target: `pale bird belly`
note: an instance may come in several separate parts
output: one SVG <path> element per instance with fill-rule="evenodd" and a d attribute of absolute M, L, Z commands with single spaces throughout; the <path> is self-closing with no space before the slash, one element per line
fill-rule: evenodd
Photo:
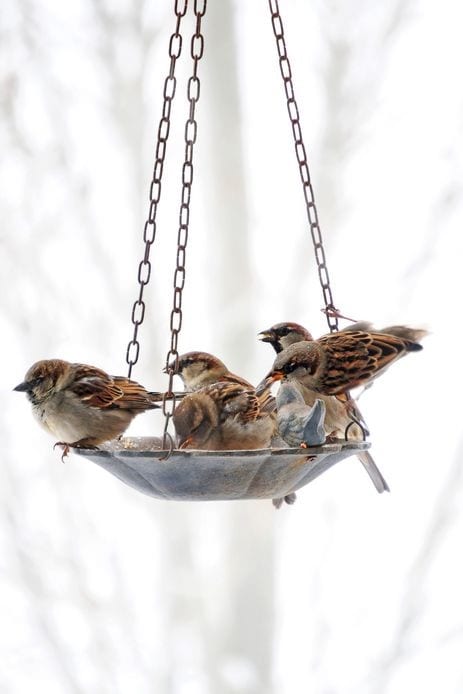
<path fill-rule="evenodd" d="M 83 438 L 84 427 L 80 418 L 70 417 L 63 417 L 63 415 L 57 413 L 53 407 L 36 407 L 34 410 L 34 415 L 43 428 L 59 440 L 64 442 L 71 443 Z"/>
<path fill-rule="evenodd" d="M 34 413 L 41 425 L 60 441 L 68 443 L 75 443 L 83 439 L 88 439 L 95 445 L 101 442 L 110 440 L 122 434 L 130 423 L 132 416 L 128 411 L 116 409 L 112 410 L 102 410 L 98 408 L 90 408 L 79 403 L 63 400 L 57 408 L 53 402 L 34 409 Z"/>

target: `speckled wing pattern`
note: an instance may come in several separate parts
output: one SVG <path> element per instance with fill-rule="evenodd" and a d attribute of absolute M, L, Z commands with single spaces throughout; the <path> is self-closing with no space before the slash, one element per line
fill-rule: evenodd
<path fill-rule="evenodd" d="M 258 409 L 262 412 L 270 413 L 276 411 L 276 402 L 274 397 L 268 389 L 258 396 Z M 232 373 L 222 377 L 220 383 L 236 384 L 248 391 L 254 392 L 254 386 L 243 378 Z"/>
<path fill-rule="evenodd" d="M 234 418 L 243 423 L 251 422 L 256 420 L 260 413 L 259 400 L 253 389 L 246 389 L 241 385 L 237 383 L 232 383 L 221 382 L 208 387 L 208 394 L 217 402 L 220 415 L 220 419 L 221 423 L 230 418 Z"/>
<path fill-rule="evenodd" d="M 404 352 L 421 350 L 422 346 L 411 341 L 383 333 L 355 331 L 337 333 L 319 338 L 317 342 L 323 347 L 325 358 L 319 378 L 320 391 L 334 396 L 347 388 L 352 388 L 365 383 L 377 376 Z"/>
<path fill-rule="evenodd" d="M 103 409 L 130 409 L 143 411 L 156 406 L 151 403 L 148 392 L 139 384 L 124 377 L 111 377 L 99 368 L 76 365 L 76 369 L 74 382 L 71 387 L 73 392 L 88 406 Z"/>

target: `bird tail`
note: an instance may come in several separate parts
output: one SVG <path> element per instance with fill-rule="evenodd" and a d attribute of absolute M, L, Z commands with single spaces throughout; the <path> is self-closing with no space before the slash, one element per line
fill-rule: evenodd
<path fill-rule="evenodd" d="M 367 451 L 363 451 L 357 455 L 368 474 L 376 489 L 378 493 L 382 493 L 385 491 L 390 491 L 389 487 L 387 483 L 376 464 L 371 454 Z"/>
<path fill-rule="evenodd" d="M 428 330 L 423 328 L 413 328 L 408 326 L 400 325 L 394 325 L 379 329 L 381 330 L 379 331 L 385 333 L 416 343 L 419 343 L 424 338 L 430 334 Z"/>
<path fill-rule="evenodd" d="M 152 408 L 157 408 L 162 407 L 163 402 L 165 393 L 163 392 L 158 392 L 152 391 L 147 393 L 152 404 Z M 175 396 L 176 401 L 181 399 L 187 394 L 184 390 L 179 392 L 173 392 L 171 395 Z M 171 397 L 166 398 L 171 401 L 172 397 Z"/>
<path fill-rule="evenodd" d="M 405 341 L 404 340 L 406 351 L 409 352 L 421 351 L 424 347 L 420 344 L 415 342 Z"/>

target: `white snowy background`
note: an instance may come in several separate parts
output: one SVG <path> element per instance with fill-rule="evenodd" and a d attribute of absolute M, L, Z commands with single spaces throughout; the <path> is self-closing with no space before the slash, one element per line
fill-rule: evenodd
<path fill-rule="evenodd" d="M 463 171 L 462 8 L 450 0 L 350 0 L 280 0 L 336 305 L 347 315 L 381 324 L 404 322 L 431 329 L 423 352 L 403 360 L 362 397 L 361 406 L 372 431 L 373 453 L 392 489 L 379 497 L 355 458 L 349 459 L 298 493 L 297 505 L 275 512 L 270 502 L 168 503 L 142 496 L 85 459 L 72 455 L 63 466 L 50 438 L 35 425 L 25 396 L 11 392 L 35 359 L 57 357 L 99 365 L 112 373 L 123 373 L 145 219 L 169 37 L 175 25 L 169 0 L 2 0 L 0 11 L 0 256 L 2 363 L 1 375 L 0 556 L 0 691 L 9 694 L 127 694 L 398 694 L 463 692 L 463 488 L 461 408 L 461 265 L 463 254 Z M 210 0 L 203 26 L 207 48 L 199 69 L 202 88 L 196 114 L 199 122 L 180 351 L 203 349 L 220 355 L 233 370 L 257 382 L 272 362 L 271 348 L 256 341 L 257 332 L 281 320 L 299 321 L 320 335 L 326 328 L 266 0 Z M 140 360 L 132 375 L 151 388 L 163 389 L 177 226 L 189 40 L 193 24 L 188 17 L 158 225 Z M 158 434 L 164 422 L 158 413 L 138 418 L 130 433 Z"/>

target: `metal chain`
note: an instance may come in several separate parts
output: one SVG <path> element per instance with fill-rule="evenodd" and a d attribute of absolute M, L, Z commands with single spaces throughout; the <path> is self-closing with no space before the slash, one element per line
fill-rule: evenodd
<path fill-rule="evenodd" d="M 318 215 L 314 195 L 300 123 L 299 112 L 294 92 L 291 67 L 287 53 L 283 25 L 277 0 L 268 0 L 273 30 L 275 36 L 281 75 L 283 80 L 287 103 L 288 114 L 290 119 L 295 146 L 295 150 L 300 172 L 310 229 L 322 292 L 325 304 L 325 312 L 330 332 L 338 331 L 338 312 L 334 305 L 333 300 L 322 237 L 318 219 Z"/>
<path fill-rule="evenodd" d="M 175 0 L 176 27 L 170 38 L 169 45 L 170 68 L 164 83 L 162 116 L 159 121 L 153 173 L 150 188 L 148 217 L 144 226 L 143 239 L 145 244 L 144 255 L 138 269 L 138 277 L 139 291 L 138 296 L 133 305 L 131 320 L 134 328 L 132 338 L 127 345 L 126 360 L 128 367 L 128 377 L 131 377 L 133 367 L 138 361 L 140 349 L 140 344 L 138 340 L 138 333 L 145 316 L 145 303 L 143 299 L 145 286 L 149 283 L 151 272 L 150 251 L 156 235 L 156 215 L 161 196 L 161 184 L 168 138 L 170 130 L 170 123 L 172 103 L 175 95 L 177 81 L 175 75 L 176 62 L 182 51 L 182 37 L 180 31 L 181 21 L 187 10 L 188 0 Z"/>
<path fill-rule="evenodd" d="M 175 407 L 175 395 L 173 391 L 173 378 L 178 366 L 178 336 L 182 326 L 182 294 L 185 283 L 185 266 L 190 216 L 191 189 L 193 180 L 193 151 L 197 136 L 197 122 L 195 118 L 196 105 L 200 96 L 200 81 L 198 77 L 198 64 L 204 53 L 204 38 L 201 32 L 201 23 L 207 7 L 207 0 L 194 0 L 194 11 L 196 18 L 196 28 L 191 40 L 191 56 L 193 63 L 192 74 L 188 81 L 187 90 L 187 96 L 189 104 L 189 116 L 185 124 L 185 155 L 182 170 L 182 178 L 181 199 L 179 211 L 179 224 L 177 240 L 177 249 L 176 266 L 173 282 L 174 289 L 173 298 L 173 306 L 170 318 L 171 342 L 166 359 L 166 371 L 168 375 L 168 387 L 163 399 L 163 412 L 165 416 L 165 424 L 163 438 L 163 448 L 165 448 L 168 434 L 167 429 Z"/>

